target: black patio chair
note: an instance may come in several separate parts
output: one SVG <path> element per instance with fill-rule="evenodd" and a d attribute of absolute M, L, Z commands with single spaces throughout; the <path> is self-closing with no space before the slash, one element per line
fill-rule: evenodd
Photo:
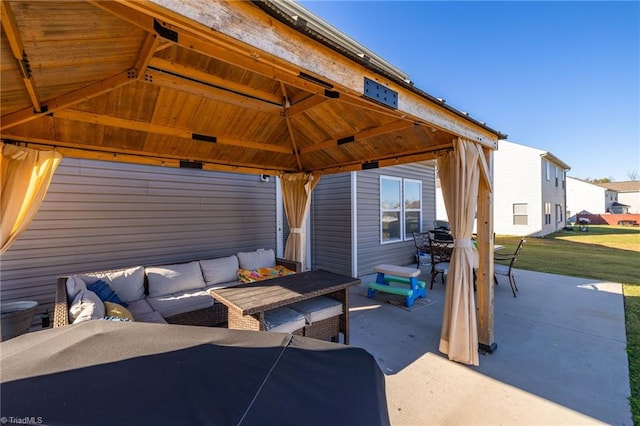
<path fill-rule="evenodd" d="M 413 232 L 414 243 L 416 250 L 416 258 L 417 268 L 420 269 L 421 264 L 428 264 L 430 261 L 429 232 Z"/>
<path fill-rule="evenodd" d="M 498 284 L 497 275 L 507 276 L 514 296 L 517 297 L 516 293 L 518 290 L 513 272 L 513 266 L 516 262 L 518 257 L 520 254 L 525 243 L 525 239 L 522 238 L 514 253 L 509 254 L 507 253 L 494 253 L 494 260 L 503 261 L 509 261 L 509 265 L 494 263 L 494 281 L 497 286 Z"/>
<path fill-rule="evenodd" d="M 453 248 L 453 238 L 450 239 L 442 233 L 436 232 L 429 232 L 429 243 L 431 259 L 431 278 L 430 289 L 432 289 L 435 278 L 439 273 L 441 276 L 442 284 L 445 284 L 445 276 L 448 275 L 449 267 L 449 263 L 451 259 Z"/>

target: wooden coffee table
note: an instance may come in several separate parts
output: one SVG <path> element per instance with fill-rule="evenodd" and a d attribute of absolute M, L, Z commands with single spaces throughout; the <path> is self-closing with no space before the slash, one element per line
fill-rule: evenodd
<path fill-rule="evenodd" d="M 343 304 L 343 312 L 340 316 L 339 327 L 344 336 L 344 343 L 349 345 L 349 316 L 348 287 L 359 284 L 361 279 L 322 270 L 309 271 L 262 281 L 209 291 L 211 296 L 228 307 L 228 328 L 232 329 L 253 330 L 264 330 L 264 313 L 269 310 L 288 305 L 300 301 L 320 296 L 326 296 L 339 301 Z"/>

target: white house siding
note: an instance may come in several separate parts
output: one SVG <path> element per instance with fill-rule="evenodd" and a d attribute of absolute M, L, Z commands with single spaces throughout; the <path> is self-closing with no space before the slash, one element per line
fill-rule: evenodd
<path fill-rule="evenodd" d="M 618 192 L 617 197 L 617 201 L 622 204 L 629 205 L 628 213 L 635 214 L 640 214 L 640 191 L 635 191 L 633 192 Z"/>
<path fill-rule="evenodd" d="M 351 218 L 351 173 L 342 173 L 322 177 L 313 192 L 311 215 L 311 225 L 312 269 L 323 269 L 341 274 L 351 275 L 353 261 L 352 257 Z"/>
<path fill-rule="evenodd" d="M 498 149 L 494 154 L 494 230 L 495 234 L 523 236 L 540 233 L 544 219 L 541 214 L 543 208 L 541 195 L 543 178 L 540 154 L 539 150 L 504 141 L 499 141 Z M 526 225 L 513 225 L 513 204 L 527 204 L 528 220 Z"/>
<path fill-rule="evenodd" d="M 607 203 L 606 196 L 606 189 L 600 186 L 592 184 L 583 180 L 571 177 L 567 177 L 567 213 L 570 218 L 583 211 L 595 214 L 602 214 L 606 212 L 606 207 Z"/>
<path fill-rule="evenodd" d="M 3 301 L 20 300 L 36 300 L 40 305 L 40 312 L 46 308 L 51 312 L 57 276 L 78 272 L 100 270 L 136 265 L 158 264 L 224 256 L 235 252 L 276 247 L 275 179 L 263 183 L 257 175 L 232 174 L 189 169 L 178 169 L 72 159 L 64 159 L 55 174 L 48 193 L 39 211 L 28 228 L 1 258 L 0 297 Z"/>
<path fill-rule="evenodd" d="M 542 219 L 540 223 L 542 228 L 540 232 L 534 235 L 542 236 L 562 229 L 566 223 L 566 197 L 565 192 L 566 182 L 563 183 L 563 177 L 564 171 L 555 164 L 543 158 L 541 161 L 542 179 L 541 190 L 541 204 L 540 215 Z M 551 219 L 549 224 L 545 223 L 545 203 L 549 203 L 551 207 Z M 551 165 L 551 172 L 550 179 L 546 180 L 546 172 L 547 162 Z"/>
<path fill-rule="evenodd" d="M 422 180 L 422 230 L 432 229 L 431 225 L 435 217 L 435 162 L 422 162 L 404 165 L 358 172 L 357 183 L 357 266 L 358 276 L 372 273 L 375 265 L 385 263 L 400 265 L 406 265 L 415 262 L 415 246 L 412 238 L 404 241 L 385 244 L 381 244 L 380 227 L 380 176 L 383 175 Z"/>

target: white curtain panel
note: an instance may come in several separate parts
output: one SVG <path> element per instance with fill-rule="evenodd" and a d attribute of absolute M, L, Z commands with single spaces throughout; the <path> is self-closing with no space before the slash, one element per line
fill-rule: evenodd
<path fill-rule="evenodd" d="M 473 284 L 473 255 L 471 238 L 477 201 L 480 172 L 479 156 L 480 151 L 474 142 L 460 137 L 454 143 L 454 150 L 438 158 L 439 174 L 445 206 L 454 240 L 454 246 L 446 287 L 444 311 L 439 350 L 447 355 L 450 360 L 472 365 L 479 365 L 477 323 Z"/>
<path fill-rule="evenodd" d="M 16 239 L 28 226 L 37 212 L 46 194 L 55 171 L 63 156 L 55 151 L 44 151 L 8 144 L 0 143 L 0 149 L 2 153 L 0 164 L 0 235 L 1 243 L 0 254 L 4 253 Z"/>
<path fill-rule="evenodd" d="M 318 183 L 319 177 L 313 175 L 308 173 L 297 173 L 293 174 L 283 174 L 280 178 L 286 216 L 290 229 L 290 233 L 287 239 L 284 255 L 286 259 L 298 261 L 302 264 L 302 271 L 306 270 L 305 266 L 306 252 L 306 236 L 305 229 L 306 219 L 309 212 L 312 191 Z"/>

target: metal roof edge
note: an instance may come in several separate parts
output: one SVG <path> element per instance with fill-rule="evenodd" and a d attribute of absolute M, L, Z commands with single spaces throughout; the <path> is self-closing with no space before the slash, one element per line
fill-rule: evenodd
<path fill-rule="evenodd" d="M 408 75 L 356 41 L 352 39 L 301 5 L 291 0 L 270 1 L 266 0 L 251 0 L 255 5 L 279 21 L 335 51 L 374 72 L 413 92 L 431 102 L 453 113 L 459 117 L 494 134 L 500 139 L 508 139 L 507 135 L 486 125 L 487 124 L 471 117 L 466 113 L 447 105 L 443 99 L 437 98 L 414 86 L 409 79 Z"/>

